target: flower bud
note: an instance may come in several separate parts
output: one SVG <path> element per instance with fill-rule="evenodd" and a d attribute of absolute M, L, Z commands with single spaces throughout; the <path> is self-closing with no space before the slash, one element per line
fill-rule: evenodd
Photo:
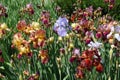
<path fill-rule="evenodd" d="M 62 42 L 60 41 L 62 41 L 62 37 L 59 36 L 58 39 L 58 41 Z"/>
<path fill-rule="evenodd" d="M 74 48 L 74 44 L 72 43 L 70 43 L 69 46 L 69 48 Z"/>
<path fill-rule="evenodd" d="M 22 75 L 19 75 L 19 80 L 23 80 L 23 79 Z"/>
<path fill-rule="evenodd" d="M 76 35 L 79 39 L 81 36 L 80 34 L 76 34 Z"/>
<path fill-rule="evenodd" d="M 56 58 L 58 64 L 62 63 L 61 62 L 61 58 Z"/>
<path fill-rule="evenodd" d="M 91 39 L 89 38 L 85 40 L 85 43 L 88 44 L 91 42 Z"/>
<path fill-rule="evenodd" d="M 5 78 L 5 76 L 4 75 L 0 73 L 0 79 Z"/>
<path fill-rule="evenodd" d="M 26 7 L 27 11 L 31 14 L 34 14 L 34 10 L 32 4 L 27 4 Z"/>
<path fill-rule="evenodd" d="M 66 34 L 65 38 L 68 39 L 70 38 L 69 34 Z"/>
<path fill-rule="evenodd" d="M 110 10 L 113 9 L 114 5 L 113 7 L 113 3 L 112 5 L 108 5 L 108 6 Z"/>
<path fill-rule="evenodd" d="M 61 54 L 65 53 L 65 49 L 64 48 L 60 48 L 60 53 L 63 53 Z"/>
<path fill-rule="evenodd" d="M 109 33 L 110 32 L 104 31 L 103 33 L 104 37 L 108 37 L 107 36 Z"/>
<path fill-rule="evenodd" d="M 76 57 L 77 56 L 72 56 L 69 61 L 71 62 L 71 63 L 75 61 Z"/>
<path fill-rule="evenodd" d="M 22 55 L 22 53 L 19 53 L 17 56 L 18 59 L 21 59 Z"/>
<path fill-rule="evenodd" d="M 7 25 L 4 23 L 2 24 L 1 24 L 0 28 L 6 30 L 7 29 Z"/>
<path fill-rule="evenodd" d="M 25 70 L 24 72 L 23 70 L 23 74 L 27 76 L 29 76 L 29 71 Z"/>
<path fill-rule="evenodd" d="M 75 35 L 72 31 L 70 34 L 69 32 L 69 36 L 72 37 Z"/>
<path fill-rule="evenodd" d="M 97 32 L 96 34 L 96 38 L 101 38 L 102 37 L 102 33 L 101 32 Z"/>
<path fill-rule="evenodd" d="M 109 39 L 109 43 L 112 44 L 113 44 L 114 40 L 115 39 Z"/>
<path fill-rule="evenodd" d="M 52 43 L 54 41 L 54 37 L 50 37 L 48 40 L 48 42 Z"/>
<path fill-rule="evenodd" d="M 2 50 L 0 50 L 0 55 L 2 55 Z"/>

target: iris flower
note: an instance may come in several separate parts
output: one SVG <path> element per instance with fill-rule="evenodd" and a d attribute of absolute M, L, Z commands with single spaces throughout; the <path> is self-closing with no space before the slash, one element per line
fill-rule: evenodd
<path fill-rule="evenodd" d="M 68 19 L 64 17 L 59 17 L 55 24 L 54 25 L 53 29 L 56 33 L 57 32 L 58 35 L 62 37 L 66 36 L 68 30 L 72 29 L 71 28 L 68 23 Z"/>
<path fill-rule="evenodd" d="M 102 45 L 102 43 L 97 42 L 93 42 L 91 41 L 88 45 L 89 47 L 94 48 L 100 48 Z"/>
<path fill-rule="evenodd" d="M 116 40 L 120 41 L 120 26 L 118 24 L 117 26 L 113 26 L 111 27 L 111 31 L 107 36 L 107 38 L 109 38 L 113 35 L 115 39 L 118 39 Z"/>
<path fill-rule="evenodd" d="M 73 54 L 78 55 L 80 54 L 80 49 L 76 48 L 73 50 Z"/>
<path fill-rule="evenodd" d="M 120 26 L 115 26 L 117 27 L 113 27 L 115 28 L 115 32 L 114 36 L 119 42 L 120 40 Z"/>

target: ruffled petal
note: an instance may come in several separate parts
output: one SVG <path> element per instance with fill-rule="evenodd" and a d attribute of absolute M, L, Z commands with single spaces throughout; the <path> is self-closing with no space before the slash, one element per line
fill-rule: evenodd
<path fill-rule="evenodd" d="M 119 42 L 120 40 L 120 35 L 119 34 L 115 34 L 114 36 Z"/>

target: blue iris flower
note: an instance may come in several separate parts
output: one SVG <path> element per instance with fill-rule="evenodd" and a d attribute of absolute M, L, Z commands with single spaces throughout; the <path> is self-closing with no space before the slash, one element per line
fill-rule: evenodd
<path fill-rule="evenodd" d="M 58 35 L 62 37 L 66 36 L 68 30 L 71 30 L 71 26 L 70 28 L 68 20 L 66 17 L 59 17 L 55 24 L 54 25 L 53 29 L 56 33 L 57 32 Z"/>

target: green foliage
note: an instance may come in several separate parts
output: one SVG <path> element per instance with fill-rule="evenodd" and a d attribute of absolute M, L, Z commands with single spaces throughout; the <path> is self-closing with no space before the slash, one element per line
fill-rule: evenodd
<path fill-rule="evenodd" d="M 63 0 L 54 0 L 62 9 L 63 10 L 67 13 L 71 14 L 75 8 L 74 9 L 74 5 L 77 0 L 65 0 L 67 1 Z"/>
<path fill-rule="evenodd" d="M 120 13 L 119 15 L 120 11 L 120 8 L 119 10 L 120 5 L 120 1 L 119 0 L 115 0 L 115 4 L 113 9 L 110 10 L 108 6 L 109 4 L 104 2 L 104 0 L 81 0 L 81 3 L 79 2 L 80 0 L 66 0 L 68 1 L 60 0 L 55 0 L 56 2 L 67 14 L 71 14 L 75 8 L 74 5 L 75 4 L 82 8 L 83 9 L 90 6 L 93 6 L 94 9 L 98 9 L 96 8 L 101 7 L 102 9 L 102 14 L 104 15 L 108 13 L 112 16 L 114 17 L 112 18 L 119 20 L 120 18 Z"/>
<path fill-rule="evenodd" d="M 23 73 L 24 70 L 28 70 L 30 74 L 30 75 L 34 74 L 38 71 L 40 72 L 40 76 L 39 80 L 76 80 L 75 77 L 75 72 L 76 64 L 74 63 L 70 64 L 69 59 L 71 56 L 72 52 L 68 51 L 63 55 L 65 56 L 60 56 L 60 54 L 59 49 L 65 45 L 67 41 L 65 40 L 59 43 L 56 43 L 58 38 L 55 33 L 54 35 L 52 29 L 53 24 L 58 17 L 54 9 L 57 3 L 66 13 L 72 14 L 70 13 L 72 13 L 74 9 L 73 4 L 78 0 L 53 0 L 56 2 L 52 2 L 52 0 L 0 0 L 0 4 L 1 3 L 7 7 L 7 9 L 8 17 L 6 18 L 4 17 L 0 18 L 0 23 L 5 22 L 12 31 L 6 34 L 8 35 L 3 38 L 4 39 L 0 39 L 0 49 L 2 50 L 3 54 L 4 55 L 2 55 L 5 61 L 4 63 L 0 63 L 0 73 L 4 75 L 6 77 L 1 79 L 0 80 L 20 80 L 20 77 L 25 78 L 25 76 Z M 53 44 L 50 44 L 45 48 L 49 50 L 49 53 L 50 59 L 48 64 L 42 64 L 38 58 L 37 56 L 39 52 L 37 51 L 39 50 L 33 51 L 34 54 L 32 59 L 26 58 L 27 57 L 22 57 L 22 59 L 16 59 L 18 58 L 13 59 L 14 55 L 16 57 L 18 53 L 16 53 L 17 51 L 11 48 L 12 42 L 11 43 L 13 35 L 17 32 L 16 28 L 16 24 L 17 24 L 19 20 L 24 19 L 29 22 L 36 21 L 38 21 L 40 14 L 42 10 L 46 10 L 50 11 L 51 15 L 51 19 L 54 21 L 50 24 L 52 24 L 50 27 L 52 28 L 43 28 L 46 30 L 47 38 L 52 37 L 50 36 L 55 36 L 55 40 L 54 40 Z M 95 69 L 88 73 L 86 78 L 81 80 L 108 80 L 108 79 L 111 75 L 111 80 L 116 80 L 120 79 L 120 68 L 119 68 L 116 66 L 117 62 L 120 62 L 120 59 L 116 58 L 112 59 L 114 60 L 109 60 L 109 49 L 110 45 L 105 45 L 101 51 L 102 56 L 104 63 L 104 72 L 100 74 L 95 71 Z M 104 3 L 103 0 L 82 0 L 82 4 L 81 2 L 78 6 L 82 7 L 80 8 L 85 8 L 92 5 L 95 9 L 98 7 L 102 7 L 103 9 L 103 15 L 109 12 L 114 18 L 119 20 L 120 18 L 120 1 L 118 0 L 116 0 L 116 2 L 115 7 L 111 10 L 109 10 L 107 4 Z M 35 14 L 31 16 L 30 16 L 26 14 L 21 16 L 20 11 L 21 8 L 27 6 L 25 5 L 29 3 L 32 3 L 34 7 L 35 10 Z M 74 38 L 74 43 L 76 47 L 80 48 L 81 51 L 83 51 L 85 46 L 83 42 L 79 42 L 81 41 L 77 38 Z M 62 58 L 61 59 L 61 61 L 62 67 L 59 67 L 59 65 L 56 59 L 58 57 Z M 36 7 L 39 6 L 40 6 L 40 8 Z M 46 2 L 41 2 L 44 1 Z"/>

